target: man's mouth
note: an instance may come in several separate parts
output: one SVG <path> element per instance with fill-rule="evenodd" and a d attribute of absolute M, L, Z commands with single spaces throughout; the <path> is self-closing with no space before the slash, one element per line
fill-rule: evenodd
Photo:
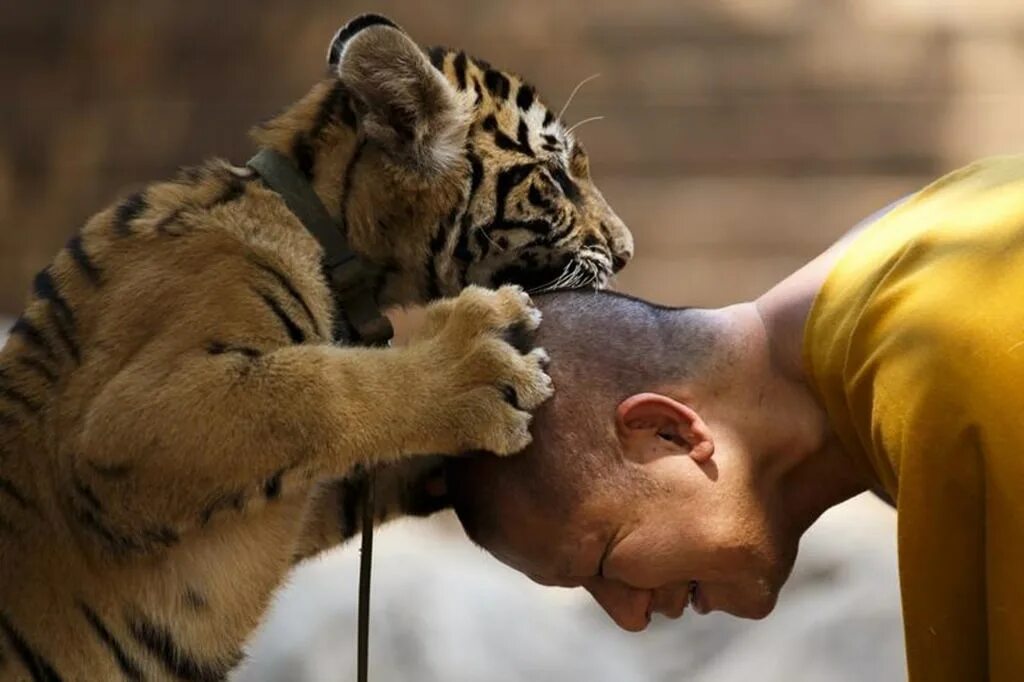
<path fill-rule="evenodd" d="M 691 580 L 689 584 L 688 597 L 689 604 L 695 612 L 702 615 L 708 613 L 708 607 L 704 600 L 700 588 L 700 584 L 695 580 Z"/>

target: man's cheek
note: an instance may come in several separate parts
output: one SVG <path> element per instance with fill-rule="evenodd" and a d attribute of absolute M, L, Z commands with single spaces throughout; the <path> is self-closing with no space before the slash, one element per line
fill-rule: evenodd
<path fill-rule="evenodd" d="M 646 589 L 655 589 L 690 580 L 693 576 L 681 575 L 683 555 L 670 539 L 649 533 L 633 533 L 618 544 L 606 560 L 606 577 L 618 580 L 637 588 Z"/>

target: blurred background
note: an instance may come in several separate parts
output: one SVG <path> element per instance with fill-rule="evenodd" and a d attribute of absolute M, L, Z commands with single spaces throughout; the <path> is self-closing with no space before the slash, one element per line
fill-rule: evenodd
<path fill-rule="evenodd" d="M 579 130 L 599 186 L 637 237 L 637 257 L 618 279 L 617 288 L 668 304 L 717 305 L 754 296 L 825 247 L 858 220 L 932 178 L 981 155 L 1019 151 L 1024 140 L 1024 4 L 1018 0 L 647 0 L 364 2 L 36 0 L 4 3 L 0 18 L 0 61 L 5 95 L 0 104 L 0 317 L 17 315 L 32 276 L 89 215 L 141 183 L 169 176 L 178 167 L 215 154 L 243 163 L 253 150 L 245 131 L 299 96 L 321 75 L 327 42 L 338 27 L 360 11 L 388 13 L 422 43 L 454 45 L 528 77 L 557 110 L 579 80 L 600 73 L 579 92 L 565 116 L 570 122 L 601 114 L 605 119 Z M 470 547 L 450 517 L 396 524 L 380 534 L 374 602 L 372 679 L 421 681 L 899 680 L 903 666 L 892 513 L 870 498 L 859 498 L 829 513 L 808 535 L 795 573 L 774 616 L 754 624 L 717 616 L 657 622 L 643 635 L 620 634 L 581 593 L 536 587 Z M 347 547 L 296 570 L 253 646 L 239 680 L 353 680 L 356 547 Z"/>

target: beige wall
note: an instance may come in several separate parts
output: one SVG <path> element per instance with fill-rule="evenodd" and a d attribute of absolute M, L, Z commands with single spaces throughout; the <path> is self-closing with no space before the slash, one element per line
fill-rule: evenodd
<path fill-rule="evenodd" d="M 0 106 L 0 311 L 17 312 L 29 280 L 84 219 L 136 183 L 167 176 L 178 166 L 215 154 L 243 162 L 251 151 L 244 131 L 302 93 L 321 73 L 324 48 L 335 28 L 357 12 L 371 9 L 392 15 L 422 42 L 456 45 L 530 77 L 547 100 L 560 105 L 575 83 L 594 72 L 603 74 L 580 92 L 567 113 L 570 121 L 597 114 L 607 117 L 580 130 L 600 184 L 637 236 L 637 259 L 620 277 L 621 288 L 670 303 L 715 304 L 754 294 L 821 248 L 863 216 L 929 178 L 980 154 L 1018 150 L 1024 140 L 1024 4 L 1015 0 L 643 0 L 383 2 L 278 2 L 259 0 L 182 3 L 171 0 L 68 2 L 43 1 L 8 3 L 0 17 L 5 94 Z"/>

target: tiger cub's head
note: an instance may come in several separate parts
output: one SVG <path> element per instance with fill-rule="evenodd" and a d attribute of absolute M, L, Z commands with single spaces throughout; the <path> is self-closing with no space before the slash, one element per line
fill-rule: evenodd
<path fill-rule="evenodd" d="M 524 80 L 457 51 L 438 48 L 424 50 L 389 19 L 365 14 L 338 30 L 328 49 L 329 77 L 302 101 L 257 132 L 257 139 L 291 155 L 312 180 L 329 209 L 344 218 L 353 247 L 389 273 L 380 296 L 392 302 L 410 303 L 453 294 L 469 284 L 492 286 L 514 282 L 533 292 L 562 287 L 602 287 L 633 255 L 633 237 L 591 180 L 586 152 L 568 129 Z"/>

